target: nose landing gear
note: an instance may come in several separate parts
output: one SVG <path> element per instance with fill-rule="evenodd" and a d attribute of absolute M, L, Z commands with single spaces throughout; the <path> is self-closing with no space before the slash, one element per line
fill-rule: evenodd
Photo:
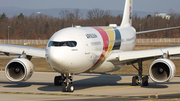
<path fill-rule="evenodd" d="M 63 92 L 73 92 L 74 91 L 74 87 L 72 83 L 72 76 L 69 74 L 65 74 L 66 80 L 65 78 L 64 83 L 62 89 Z"/>
<path fill-rule="evenodd" d="M 71 74 L 61 74 L 61 76 L 56 76 L 54 79 L 54 85 L 57 86 L 62 85 L 62 83 L 64 83 L 62 87 L 62 91 L 65 92 L 73 92 L 75 88 L 74 87 L 72 83 L 72 78 Z"/>

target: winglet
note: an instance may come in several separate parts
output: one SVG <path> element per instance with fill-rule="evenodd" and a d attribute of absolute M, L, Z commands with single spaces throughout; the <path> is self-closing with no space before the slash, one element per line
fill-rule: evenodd
<path fill-rule="evenodd" d="M 132 8 L 133 0 L 126 0 L 124 10 L 123 19 L 120 27 L 123 27 L 132 26 Z"/>

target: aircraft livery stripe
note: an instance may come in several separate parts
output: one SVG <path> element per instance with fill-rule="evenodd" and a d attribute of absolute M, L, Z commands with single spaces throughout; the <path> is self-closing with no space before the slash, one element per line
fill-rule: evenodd
<path fill-rule="evenodd" d="M 100 27 L 104 30 L 105 30 L 108 35 L 109 39 L 108 45 L 109 44 L 108 50 L 105 56 L 105 58 L 108 56 L 112 49 L 114 45 L 115 35 L 115 33 L 112 27 Z"/>
<path fill-rule="evenodd" d="M 103 51 L 101 55 L 94 65 L 89 69 L 89 70 L 93 68 L 94 69 L 101 65 L 105 60 L 107 56 L 108 56 L 114 45 L 114 43 L 113 43 L 115 39 L 115 33 L 113 29 L 114 28 L 108 27 L 92 27 L 95 29 L 99 32 L 102 37 L 103 41 L 103 45 L 104 43 L 103 47 Z"/>
<path fill-rule="evenodd" d="M 119 30 L 117 29 L 115 28 L 117 27 L 113 27 L 114 31 L 115 31 L 115 35 L 116 37 L 114 43 L 113 50 L 119 50 L 121 45 L 121 35 Z"/>
<path fill-rule="evenodd" d="M 111 51 L 113 47 L 114 43 L 113 43 L 115 38 L 115 34 L 113 29 L 110 27 L 99 27 L 101 28 L 107 33 L 109 40 L 109 41 L 104 42 L 108 44 L 108 49 L 106 53 L 105 55 L 104 53 L 104 56 L 100 62 L 95 66 L 94 66 L 93 70 L 94 69 L 100 66 L 105 60 Z M 102 35 L 102 37 L 103 37 L 103 36 Z"/>
<path fill-rule="evenodd" d="M 102 28 L 98 27 L 92 27 L 95 29 L 99 32 L 102 37 L 103 41 L 103 45 L 104 43 L 103 47 L 103 51 L 101 55 L 94 65 L 90 68 L 90 69 L 98 67 L 98 64 L 103 60 L 105 56 L 107 51 L 108 51 L 109 43 L 108 45 L 109 39 L 107 34 Z"/>

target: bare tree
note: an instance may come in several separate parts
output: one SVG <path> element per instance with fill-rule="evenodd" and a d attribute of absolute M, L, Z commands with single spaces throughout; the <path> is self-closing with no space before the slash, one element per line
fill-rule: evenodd
<path fill-rule="evenodd" d="M 103 16 L 104 18 L 105 16 L 108 17 L 110 16 L 110 11 L 106 11 L 96 8 L 95 9 L 88 11 L 87 15 L 87 19 L 90 20 L 91 24 L 95 24 L 97 26 L 104 24 L 103 22 L 104 22 Z"/>
<path fill-rule="evenodd" d="M 48 39 L 57 31 L 63 28 L 70 27 L 71 27 L 73 23 L 74 25 L 89 26 L 107 26 L 110 24 L 115 24 L 120 25 L 123 15 L 113 16 L 110 11 L 106 11 L 99 9 L 95 8 L 97 9 L 90 10 L 88 11 L 86 19 L 80 18 L 81 13 L 79 9 L 75 9 L 74 11 L 62 10 L 60 12 L 60 16 L 59 18 L 45 15 L 43 14 L 32 14 L 29 16 L 25 16 L 21 13 L 20 15 L 9 18 L 4 14 L 6 13 L 0 14 L 0 39 L 7 39 L 8 33 L 8 26 L 10 26 L 9 29 L 10 39 Z M 170 13 L 171 17 L 170 20 L 164 19 L 162 17 L 158 17 L 152 16 L 147 18 L 147 16 L 143 17 L 139 17 L 136 15 L 133 16 L 133 27 L 138 31 L 157 29 L 161 28 L 179 26 L 180 24 L 180 16 L 179 14 L 172 11 Z M 176 38 L 180 37 L 180 29 L 175 29 L 177 30 L 173 30 L 160 32 L 145 34 L 141 35 L 141 37 L 146 38 L 168 38 L 168 37 L 172 38 Z"/>

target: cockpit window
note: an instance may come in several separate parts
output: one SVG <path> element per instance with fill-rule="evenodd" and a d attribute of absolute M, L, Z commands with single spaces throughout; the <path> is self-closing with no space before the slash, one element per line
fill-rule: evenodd
<path fill-rule="evenodd" d="M 77 43 L 76 41 L 66 41 L 62 42 L 50 41 L 48 45 L 48 47 L 52 46 L 59 47 L 65 46 L 74 47 L 78 44 Z"/>

